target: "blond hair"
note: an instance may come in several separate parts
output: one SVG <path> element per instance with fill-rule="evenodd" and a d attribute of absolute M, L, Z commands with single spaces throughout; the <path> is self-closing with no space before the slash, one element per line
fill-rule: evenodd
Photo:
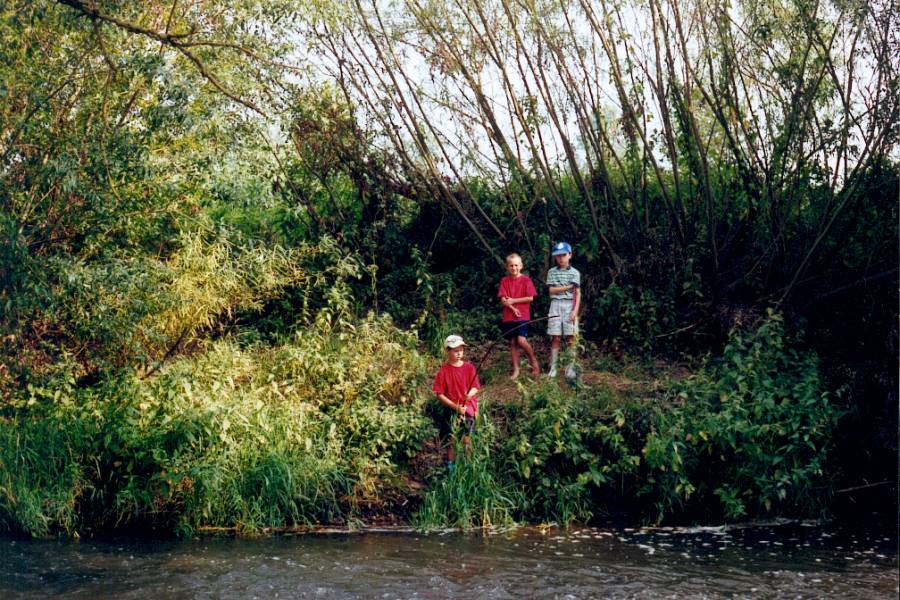
<path fill-rule="evenodd" d="M 520 262 L 523 262 L 521 256 L 517 253 L 513 252 L 506 256 L 505 262 L 509 262 L 511 259 L 515 259 L 515 258 L 519 259 Z"/>

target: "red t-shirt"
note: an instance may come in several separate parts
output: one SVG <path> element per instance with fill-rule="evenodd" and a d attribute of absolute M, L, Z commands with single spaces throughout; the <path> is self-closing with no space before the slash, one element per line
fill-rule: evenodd
<path fill-rule="evenodd" d="M 530 277 L 521 274 L 515 278 L 510 276 L 506 276 L 501 279 L 497 297 L 501 298 L 505 296 L 510 298 L 535 297 L 537 292 Z M 502 318 L 503 321 L 530 321 L 530 309 L 531 303 L 518 303 L 513 306 L 519 311 L 520 316 L 516 317 L 510 307 L 504 306 Z"/>
<path fill-rule="evenodd" d="M 477 395 L 466 402 L 466 396 L 469 390 L 473 388 L 480 389 L 480 383 L 474 365 L 465 361 L 461 366 L 456 367 L 446 363 L 442 365 L 435 378 L 432 391 L 437 394 L 443 394 L 458 405 L 466 404 L 466 414 L 473 417 L 477 411 L 478 401 Z"/>

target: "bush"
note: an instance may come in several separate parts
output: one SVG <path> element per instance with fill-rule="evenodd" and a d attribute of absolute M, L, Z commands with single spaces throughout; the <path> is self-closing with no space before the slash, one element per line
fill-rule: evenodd
<path fill-rule="evenodd" d="M 608 488 L 617 478 L 634 471 L 639 461 L 625 442 L 626 413 L 620 408 L 607 414 L 602 392 L 586 395 L 570 395 L 552 383 L 524 394 L 524 404 L 520 409 L 510 406 L 510 430 L 501 450 L 524 500 L 520 513 L 526 521 L 554 522 L 567 524 L 575 520 L 587 521 L 599 505 Z"/>
<path fill-rule="evenodd" d="M 0 521 L 6 528 L 40 535 L 89 527 L 149 523 L 187 533 L 201 526 L 236 527 L 243 530 L 350 519 L 364 508 L 390 501 L 387 495 L 398 484 L 400 469 L 433 431 L 413 390 L 423 376 L 424 361 L 415 349 L 416 336 L 396 329 L 389 319 L 370 316 L 346 327 L 322 322 L 274 348 L 243 349 L 229 340 L 220 340 L 195 357 L 180 359 L 145 381 L 131 375 L 110 381 L 94 389 L 75 389 L 73 379 L 57 381 L 47 388 L 33 388 L 16 416 L 0 422 Z"/>
<path fill-rule="evenodd" d="M 493 424 L 480 438 L 474 458 L 436 484 L 419 516 L 421 522 L 468 527 L 497 521 L 498 517 L 477 518 L 488 507 L 500 506 L 517 521 L 566 523 L 588 520 L 614 503 L 628 502 L 630 516 L 656 521 L 686 519 L 706 522 L 776 516 L 815 516 L 826 508 L 834 473 L 828 473 L 827 465 L 841 411 L 834 405 L 819 373 L 816 355 L 791 349 L 780 316 L 773 314 L 751 333 L 734 332 L 721 358 L 706 363 L 689 379 L 669 383 L 663 396 L 620 402 L 599 385 L 573 393 L 554 384 L 528 389 L 520 387 L 522 399 L 484 408 Z"/>
<path fill-rule="evenodd" d="M 606 288 L 595 301 L 595 307 L 590 315 L 596 320 L 595 327 L 605 343 L 613 347 L 628 347 L 648 354 L 663 347 L 659 339 L 668 331 L 674 328 L 674 304 L 671 298 L 666 295 L 664 290 L 655 291 L 643 285 L 625 286 L 614 283 Z"/>
<path fill-rule="evenodd" d="M 469 452 L 458 451 L 462 456 L 450 473 L 439 472 L 416 520 L 423 526 L 452 526 L 466 528 L 509 523 L 513 521 L 568 524 L 575 520 L 587 521 L 595 510 L 603 510 L 605 499 L 614 494 L 617 481 L 636 472 L 640 461 L 627 442 L 630 419 L 623 407 L 609 412 L 603 392 L 574 395 L 551 384 L 530 391 L 521 388 L 524 400 L 491 407 L 487 398 Z"/>
<path fill-rule="evenodd" d="M 127 374 L 90 389 L 75 387 L 76 364 L 61 363 L 42 386 L 32 385 L 7 408 L 8 416 L 0 422 L 0 527 L 38 535 L 128 524 L 154 526 L 187 533 L 204 526 L 234 527 L 243 530 L 326 522 L 351 522 L 373 510 L 390 511 L 413 494 L 405 487 L 411 459 L 435 433 L 419 389 L 428 367 L 413 333 L 397 329 L 388 317 L 350 318 L 341 303 L 331 302 L 310 326 L 272 347 L 244 347 L 226 337 L 193 356 L 180 358 L 145 380 Z M 755 332 L 735 332 L 720 359 L 707 362 L 691 378 L 670 384 L 661 402 L 655 397 L 624 402 L 600 385 L 573 391 L 551 384 L 519 389 L 521 396 L 496 405 L 486 396 L 470 445 L 458 448 L 454 470 L 432 469 L 431 485 L 414 520 L 420 526 L 488 527 L 521 521 L 567 523 L 587 520 L 623 498 L 637 517 L 641 496 L 652 520 L 681 519 L 716 521 L 778 515 L 811 516 L 825 507 L 830 484 L 826 466 L 839 413 L 819 377 L 816 356 L 791 349 L 780 318 L 772 314 Z"/>
<path fill-rule="evenodd" d="M 813 353 L 801 353 L 789 347 L 781 318 L 771 312 L 767 320 L 751 334 L 734 332 L 721 359 L 711 363 L 670 391 L 670 406 L 660 407 L 642 453 L 648 472 L 643 492 L 653 498 L 657 522 L 674 514 L 698 518 L 701 511 L 708 511 L 703 520 L 730 519 L 779 515 L 811 515 L 824 508 L 830 488 L 827 468 L 833 433 L 842 412 L 833 404 L 818 371 L 818 360 Z"/>

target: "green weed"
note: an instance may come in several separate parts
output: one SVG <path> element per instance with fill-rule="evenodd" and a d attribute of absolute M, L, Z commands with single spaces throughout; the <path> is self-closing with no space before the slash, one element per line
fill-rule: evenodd
<path fill-rule="evenodd" d="M 483 411 L 478 418 L 474 432 L 468 436 L 470 442 L 464 445 L 462 428 L 458 427 L 454 430 L 451 442 L 454 446 L 456 457 L 453 467 L 442 473 L 427 494 L 420 510 L 415 517 L 416 525 L 423 528 L 446 526 L 468 529 L 507 525 L 514 523 L 514 513 L 523 500 L 514 486 L 500 476 L 502 472 L 502 461 L 493 450 L 497 440 L 497 430 Z"/>
<path fill-rule="evenodd" d="M 780 316 L 770 313 L 768 320 L 750 334 L 734 333 L 721 359 L 713 362 L 671 390 L 669 406 L 659 408 L 642 453 L 649 471 L 642 492 L 655 499 L 656 521 L 675 514 L 697 515 L 699 510 L 711 513 L 705 518 L 735 519 L 775 515 L 810 515 L 822 510 L 826 504 L 829 479 L 827 464 L 841 410 L 835 406 L 819 375 L 817 358 L 811 353 L 802 354 L 789 347 Z"/>
<path fill-rule="evenodd" d="M 300 331 L 280 347 L 243 349 L 228 340 L 217 341 L 195 357 L 178 360 L 148 379 L 124 376 L 93 389 L 35 388 L 20 417 L 0 422 L 0 518 L 5 527 L 41 536 L 54 531 L 148 523 L 188 533 L 200 526 L 225 526 L 250 531 L 268 527 L 344 520 L 365 506 L 387 500 L 379 497 L 432 430 L 414 393 L 425 364 L 415 348 L 416 337 L 395 328 L 389 319 L 370 316 L 350 326 L 336 324 Z"/>

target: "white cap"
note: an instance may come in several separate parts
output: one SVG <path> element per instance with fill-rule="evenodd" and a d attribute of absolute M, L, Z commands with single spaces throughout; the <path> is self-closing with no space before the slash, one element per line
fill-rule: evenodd
<path fill-rule="evenodd" d="M 444 346 L 447 349 L 454 349 L 460 346 L 464 346 L 465 343 L 462 337 L 454 334 L 449 336 L 445 339 Z"/>

